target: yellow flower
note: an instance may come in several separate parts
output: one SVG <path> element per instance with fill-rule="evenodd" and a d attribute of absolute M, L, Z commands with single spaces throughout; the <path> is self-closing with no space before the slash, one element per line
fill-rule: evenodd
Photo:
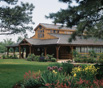
<path fill-rule="evenodd" d="M 53 72 L 55 74 L 57 74 L 57 71 L 56 73 L 54 69 Z"/>
<path fill-rule="evenodd" d="M 76 73 L 72 76 L 76 77 Z"/>

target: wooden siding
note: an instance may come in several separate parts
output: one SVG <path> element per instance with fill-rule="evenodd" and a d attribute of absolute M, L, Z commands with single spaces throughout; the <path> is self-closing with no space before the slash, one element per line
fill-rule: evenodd
<path fill-rule="evenodd" d="M 59 33 L 59 34 L 72 34 L 75 30 L 66 30 L 66 29 L 47 29 L 44 26 L 41 25 L 39 25 L 35 28 L 35 35 L 33 37 L 30 37 L 34 39 L 55 39 L 56 37 L 55 37 L 49 34 L 49 33 L 56 33 L 57 34 Z M 43 35 L 43 37 L 40 37 L 38 36 L 40 34 Z M 40 31 L 43 31 L 43 32 L 40 33 Z M 38 27 L 41 26 L 41 28 Z M 44 30 L 44 31 L 43 30 Z"/>

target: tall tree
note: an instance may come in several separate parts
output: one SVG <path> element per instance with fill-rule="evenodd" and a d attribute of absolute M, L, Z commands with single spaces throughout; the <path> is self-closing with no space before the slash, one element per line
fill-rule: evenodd
<path fill-rule="evenodd" d="M 66 3 L 68 4 L 68 8 L 66 9 L 62 9 L 56 13 L 50 13 L 49 16 L 45 16 L 48 18 L 54 19 L 54 23 L 60 23 L 64 25 L 65 23 L 67 27 L 69 27 L 76 26 L 77 28 L 76 32 L 73 33 L 71 38 L 70 41 L 73 39 L 76 39 L 76 35 L 84 35 L 83 33 L 87 34 L 84 36 L 85 38 L 89 37 L 93 36 L 91 37 L 103 38 L 103 0 L 60 0 L 58 1 Z M 73 2 L 77 3 L 75 4 L 77 5 L 73 5 Z"/>
<path fill-rule="evenodd" d="M 26 33 L 26 30 L 32 30 L 32 27 L 27 24 L 33 24 L 32 19 L 32 12 L 34 8 L 33 4 L 25 3 L 21 2 L 20 6 L 18 3 L 20 1 L 16 0 L 0 0 L 0 35 L 12 34 L 25 33 Z M 3 6 L 4 1 L 5 3 Z M 4 6 L 5 5 L 7 6 Z"/>

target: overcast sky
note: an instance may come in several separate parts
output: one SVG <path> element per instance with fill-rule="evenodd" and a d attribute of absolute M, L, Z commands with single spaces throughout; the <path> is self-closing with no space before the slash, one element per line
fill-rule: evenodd
<path fill-rule="evenodd" d="M 39 23 L 52 23 L 52 20 L 48 19 L 45 18 L 45 15 L 48 15 L 50 13 L 59 11 L 61 8 L 63 9 L 67 8 L 67 4 L 59 2 L 58 0 L 23 0 L 23 2 L 28 2 L 34 4 L 35 7 L 33 13 L 33 20 L 35 23 L 33 26 L 34 29 Z M 13 41 L 16 41 L 18 37 L 19 36 L 23 36 L 21 35 L 5 35 L 7 36 L 0 35 L 0 41 L 2 41 L 4 39 L 8 38 L 12 38 Z M 29 37 L 33 36 L 34 34 L 35 33 L 30 33 L 28 32 Z"/>

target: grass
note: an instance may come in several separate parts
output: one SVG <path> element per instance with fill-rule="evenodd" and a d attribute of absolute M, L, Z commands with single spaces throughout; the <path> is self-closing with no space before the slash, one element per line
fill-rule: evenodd
<path fill-rule="evenodd" d="M 0 59 L 0 88 L 12 88 L 13 85 L 17 82 L 21 80 L 23 80 L 23 75 L 30 70 L 36 72 L 40 71 L 38 70 L 42 71 L 46 70 L 47 66 L 51 64 L 55 64 L 57 62 L 31 62 L 21 59 Z"/>

